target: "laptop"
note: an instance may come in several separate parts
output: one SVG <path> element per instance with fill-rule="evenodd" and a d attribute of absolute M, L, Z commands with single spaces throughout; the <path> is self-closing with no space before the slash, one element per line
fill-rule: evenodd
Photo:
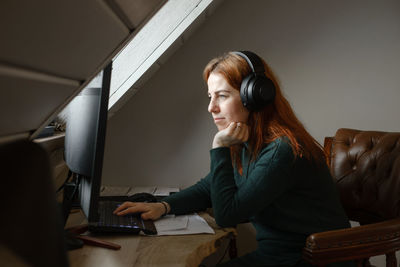
<path fill-rule="evenodd" d="M 100 197 L 98 203 L 98 211 L 99 215 L 98 220 L 89 220 L 89 230 L 92 232 L 110 232 L 138 234 L 142 231 L 145 235 L 156 235 L 157 231 L 153 221 L 151 220 L 143 220 L 140 216 L 140 214 L 130 214 L 123 216 L 119 216 L 112 213 L 119 205 L 128 200 L 127 197 L 116 197 Z"/>

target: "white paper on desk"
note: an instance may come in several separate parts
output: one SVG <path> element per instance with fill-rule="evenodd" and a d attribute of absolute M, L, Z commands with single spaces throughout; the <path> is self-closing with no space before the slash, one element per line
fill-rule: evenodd
<path fill-rule="evenodd" d="M 170 228 L 172 230 L 162 230 L 161 228 L 161 232 L 157 227 L 157 223 L 159 220 L 156 221 L 155 220 L 155 224 L 158 234 L 156 235 L 181 235 L 198 234 L 202 233 L 215 234 L 214 230 L 210 227 L 206 221 L 201 217 L 198 214 L 194 213 L 195 214 L 185 215 L 175 216 L 174 219 L 169 218 L 165 217 L 161 219 L 160 220 L 164 220 L 163 224 L 168 225 L 169 223 L 173 224 L 175 219 L 183 216 L 187 217 L 187 227 L 182 229 L 173 229 L 172 225 Z"/>
<path fill-rule="evenodd" d="M 157 187 L 155 191 L 154 190 L 154 195 L 157 196 L 169 196 L 171 192 L 172 193 L 178 192 L 180 191 L 179 188 L 173 187 Z"/>
<path fill-rule="evenodd" d="M 154 222 L 157 232 L 162 232 L 174 230 L 178 230 L 187 229 L 189 220 L 188 216 L 184 215 L 182 216 L 168 215 L 166 216 L 161 218 L 155 221 Z"/>

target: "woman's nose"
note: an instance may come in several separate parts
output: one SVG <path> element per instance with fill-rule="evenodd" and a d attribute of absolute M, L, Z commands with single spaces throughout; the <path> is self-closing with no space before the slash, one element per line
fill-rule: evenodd
<path fill-rule="evenodd" d="M 214 100 L 210 100 L 210 102 L 208 106 L 208 112 L 213 113 L 217 113 L 219 109 L 217 104 L 216 104 Z"/>

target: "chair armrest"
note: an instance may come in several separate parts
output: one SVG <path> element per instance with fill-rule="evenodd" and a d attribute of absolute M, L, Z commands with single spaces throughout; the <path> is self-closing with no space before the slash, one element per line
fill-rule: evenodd
<path fill-rule="evenodd" d="M 350 228 L 323 232 L 310 235 L 307 239 L 305 248 L 303 250 L 303 258 L 311 263 L 325 264 L 335 262 L 347 260 L 367 258 L 372 256 L 390 253 L 400 249 L 400 218 L 383 222 Z"/>

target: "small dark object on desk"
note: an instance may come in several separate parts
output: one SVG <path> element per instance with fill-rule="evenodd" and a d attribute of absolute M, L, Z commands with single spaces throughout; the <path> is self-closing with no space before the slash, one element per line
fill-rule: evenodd
<path fill-rule="evenodd" d="M 158 202 L 158 199 L 153 195 L 149 193 L 141 192 L 143 193 L 137 193 L 130 196 L 129 196 L 127 201 L 134 202 L 149 202 L 147 203 L 154 202 Z"/>
<path fill-rule="evenodd" d="M 35 137 L 38 138 L 43 138 L 51 136 L 55 135 L 54 134 L 55 126 L 50 126 L 50 125 L 43 128 L 43 130 Z"/>

